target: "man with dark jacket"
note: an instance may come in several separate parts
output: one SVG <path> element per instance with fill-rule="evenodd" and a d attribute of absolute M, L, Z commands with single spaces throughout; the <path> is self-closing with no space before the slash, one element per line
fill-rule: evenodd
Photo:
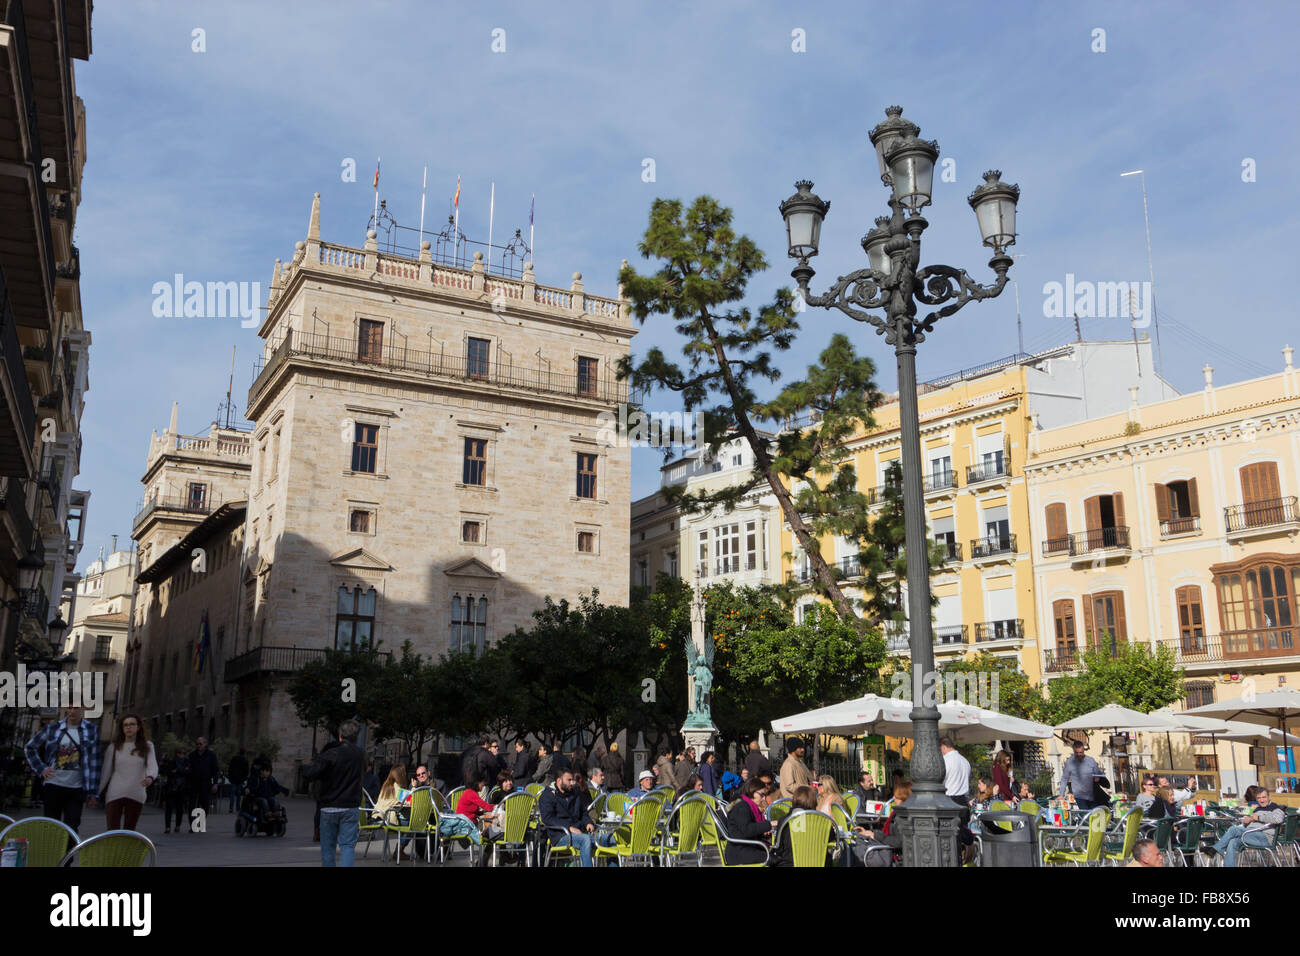
<path fill-rule="evenodd" d="M 484 782 L 495 782 L 500 771 L 505 768 L 498 756 L 499 750 L 499 743 L 495 740 L 489 740 L 484 745 L 483 749 L 476 754 L 475 770 Z"/>
<path fill-rule="evenodd" d="M 566 770 L 573 771 L 572 763 L 569 757 L 561 751 L 561 743 L 557 742 L 552 745 L 551 752 L 553 763 L 556 773 L 562 770 Z"/>
<path fill-rule="evenodd" d="M 538 802 L 538 811 L 541 822 L 548 830 L 548 838 L 554 846 L 574 846 L 578 851 L 582 867 L 593 867 L 593 835 L 595 827 L 586 810 L 587 793 L 578 791 L 571 771 L 566 770 L 558 773 L 555 783 L 543 791 Z"/>
<path fill-rule="evenodd" d="M 209 749 L 207 739 L 199 736 L 196 740 L 196 748 L 190 755 L 189 759 L 191 811 L 196 808 L 201 809 L 206 817 L 209 810 L 211 796 L 217 792 L 217 781 L 220 776 L 219 762 L 214 752 Z"/>
<path fill-rule="evenodd" d="M 531 781 L 536 766 L 536 759 L 530 750 L 527 742 L 523 737 L 515 741 L 515 756 L 512 768 L 512 776 L 521 788 Z"/>
<path fill-rule="evenodd" d="M 617 743 L 611 743 L 609 750 L 601 759 L 601 767 L 605 773 L 605 782 L 607 789 L 611 792 L 617 792 L 625 789 L 624 776 L 624 760 L 621 754 Z"/>
<path fill-rule="evenodd" d="M 369 761 L 366 766 L 363 781 L 363 790 L 369 797 L 372 804 L 377 800 L 382 783 L 375 771 L 373 761 Z"/>
<path fill-rule="evenodd" d="M 764 772 L 773 772 L 772 762 L 760 750 L 758 740 L 752 740 L 749 745 L 749 749 L 744 761 L 744 766 L 748 771 L 749 778 L 757 778 Z"/>
<path fill-rule="evenodd" d="M 356 721 L 346 720 L 338 728 L 336 746 L 323 750 L 312 763 L 303 767 L 302 774 L 305 781 L 320 781 L 319 797 L 322 867 L 336 866 L 336 845 L 338 849 L 338 866 L 353 867 L 355 846 L 359 831 L 359 814 L 362 798 L 362 781 L 365 765 L 365 753 L 355 744 L 361 728 Z"/>
<path fill-rule="evenodd" d="M 231 758 L 228 768 L 227 776 L 231 785 L 230 791 L 228 812 L 234 813 L 238 808 L 240 795 L 249 775 L 249 763 L 244 748 L 240 748 L 236 755 Z"/>

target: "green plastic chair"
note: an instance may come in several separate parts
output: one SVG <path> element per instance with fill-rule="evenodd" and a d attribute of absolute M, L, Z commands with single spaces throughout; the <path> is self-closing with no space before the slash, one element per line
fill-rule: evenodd
<path fill-rule="evenodd" d="M 1033 816 L 1037 817 L 1041 811 L 1041 806 L 1035 801 L 1030 799 L 1020 800 L 1017 809 L 1021 812 L 1027 813 Z"/>
<path fill-rule="evenodd" d="M 842 795 L 851 818 L 856 818 L 860 807 L 860 801 L 857 793 L 850 791 L 845 791 Z"/>
<path fill-rule="evenodd" d="M 790 798 L 783 798 L 771 803 L 767 809 L 766 814 L 769 820 L 776 824 L 791 812 L 792 808 L 792 802 Z"/>
<path fill-rule="evenodd" d="M 497 866 L 499 852 L 515 853 L 523 851 L 525 855 L 525 866 L 532 866 L 532 844 L 529 840 L 529 830 L 535 804 L 535 797 L 525 792 L 512 792 L 503 799 L 497 807 L 499 824 L 503 829 L 503 834 L 495 840 L 490 841 L 492 849 L 492 865 Z"/>
<path fill-rule="evenodd" d="M 537 797 L 545 788 L 544 784 L 537 782 L 527 784 L 524 788 L 525 792 Z"/>
<path fill-rule="evenodd" d="M 1185 866 L 1185 861 L 1181 852 L 1173 844 L 1173 834 L 1175 825 L 1183 821 L 1177 818 L 1166 816 L 1155 821 L 1155 825 L 1151 836 L 1165 860 L 1167 865 L 1174 867 Z"/>
<path fill-rule="evenodd" d="M 1183 830 L 1180 851 L 1186 863 L 1190 859 L 1187 865 L 1198 867 L 1210 867 L 1219 865 L 1221 858 L 1212 858 L 1204 853 L 1205 827 L 1206 821 L 1202 816 L 1184 818 L 1185 826 Z M 1178 834 L 1175 827 L 1175 836 Z"/>
<path fill-rule="evenodd" d="M 60 861 L 59 866 L 132 868 L 154 866 L 157 854 L 154 844 L 140 832 L 129 830 L 116 830 L 103 833 L 79 843 Z"/>
<path fill-rule="evenodd" d="M 1268 836 L 1269 842 L 1264 846 L 1252 846 L 1243 842 L 1238 849 L 1235 863 L 1237 867 L 1282 866 L 1282 861 L 1278 852 L 1278 845 L 1284 824 L 1280 825 L 1269 825 L 1263 832 Z"/>
<path fill-rule="evenodd" d="M 607 811 L 616 813 L 621 816 L 626 815 L 628 804 L 627 794 L 620 792 L 608 794 L 605 806 Z"/>
<path fill-rule="evenodd" d="M 714 831 L 723 867 L 737 868 L 756 867 L 765 867 L 770 858 L 771 846 L 766 840 L 756 840 L 733 838 L 727 833 L 726 825 L 722 816 L 716 810 L 709 808 L 709 821 Z M 759 847 L 764 850 L 765 856 L 763 862 L 747 863 L 728 863 L 726 857 L 726 846 L 733 844 Z"/>
<path fill-rule="evenodd" d="M 449 809 L 446 797 L 438 790 L 434 788 L 430 788 L 430 795 L 436 809 L 441 813 L 449 812 Z"/>
<path fill-rule="evenodd" d="M 622 865 L 649 865 L 652 859 L 658 855 L 660 847 L 655 843 L 659 824 L 664 809 L 662 799 L 650 793 L 633 804 L 630 813 L 631 823 L 615 831 L 615 844 L 611 846 L 595 846 L 595 859 L 617 858 Z"/>
<path fill-rule="evenodd" d="M 25 838 L 28 842 L 26 867 L 57 867 L 65 859 L 69 851 L 81 842 L 77 832 L 60 821 L 44 817 L 31 817 L 13 823 L 0 834 L 0 847 L 10 839 Z"/>
<path fill-rule="evenodd" d="M 608 794 L 598 794 L 587 807 L 587 814 L 594 820 L 599 819 L 606 811 L 608 800 Z"/>
<path fill-rule="evenodd" d="M 463 786 L 450 790 L 447 796 L 447 808 L 445 812 L 452 813 L 458 812 L 458 805 L 460 797 L 467 788 Z"/>
<path fill-rule="evenodd" d="M 1103 854 L 1103 862 L 1113 865 L 1125 865 L 1129 859 L 1133 849 L 1139 837 L 1143 821 L 1143 810 L 1135 808 L 1127 812 L 1117 823 L 1114 835 L 1118 836 L 1122 833 L 1122 842 L 1117 848 L 1113 843 L 1105 848 Z"/>
<path fill-rule="evenodd" d="M 1297 832 L 1300 827 L 1300 816 L 1294 808 L 1286 808 L 1286 815 L 1281 832 L 1277 839 L 1275 847 L 1279 862 L 1289 867 L 1300 866 L 1300 839 Z"/>
<path fill-rule="evenodd" d="M 775 845 L 780 846 L 783 839 L 788 837 L 794 866 L 798 868 L 824 868 L 827 864 L 827 857 L 834 847 L 834 820 L 828 814 L 818 811 L 800 809 L 785 815 L 777 834 Z"/>
<path fill-rule="evenodd" d="M 687 857 L 692 857 L 697 867 L 703 865 L 701 848 L 704 824 L 711 808 L 704 794 L 687 794 L 673 809 L 664 828 L 660 859 L 665 866 L 674 866 Z"/>
<path fill-rule="evenodd" d="M 999 800 L 991 800 L 989 807 L 989 811 L 1010 811 L 1012 808 L 1005 801 Z M 1013 824 L 1008 821 L 1000 821 L 995 823 L 996 826 L 1007 832 L 1011 832 Z"/>
<path fill-rule="evenodd" d="M 1106 829 L 1109 822 L 1109 812 L 1103 808 L 1098 808 L 1088 814 L 1087 821 L 1087 831 L 1086 846 L 1084 850 L 1068 849 L 1043 850 L 1043 862 L 1048 864 L 1067 863 L 1074 865 L 1093 865 L 1101 862 Z"/>
<path fill-rule="evenodd" d="M 411 837 L 424 837 L 426 841 L 426 863 L 431 859 L 431 845 L 437 843 L 437 814 L 429 787 L 422 787 L 413 791 L 407 823 L 394 823 L 387 819 L 381 824 L 385 834 L 384 847 L 385 859 L 387 856 L 390 834 L 397 834 L 399 847 L 403 835 Z M 401 862 L 400 848 L 396 860 L 399 866 Z M 434 827 L 429 827 L 432 818 Z"/>
<path fill-rule="evenodd" d="M 0 832 L 3 832 L 7 827 L 12 825 L 15 821 L 15 819 L 4 814 L 0 814 Z"/>

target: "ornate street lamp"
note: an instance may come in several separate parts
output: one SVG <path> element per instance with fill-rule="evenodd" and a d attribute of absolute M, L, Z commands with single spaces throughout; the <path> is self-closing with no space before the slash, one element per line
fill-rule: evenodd
<path fill-rule="evenodd" d="M 895 349 L 898 373 L 911 658 L 913 667 L 913 723 L 915 745 L 911 762 L 914 795 L 898 810 L 905 866 L 959 866 L 959 822 L 963 810 L 944 793 L 930 612 L 931 602 L 915 364 L 916 348 L 938 319 L 954 314 L 969 302 L 998 296 L 1005 287 L 1013 260 L 1004 250 L 1015 242 L 1015 212 L 1020 188 L 1000 181 L 1000 171 L 990 171 L 968 200 L 976 214 L 983 242 L 995 251 L 988 264 L 997 278 L 990 286 L 976 283 L 965 271 L 941 264 L 919 268 L 921 235 L 929 224 L 918 212 L 931 202 L 934 165 L 940 155 L 937 143 L 919 139 L 920 129 L 902 117 L 902 108 L 893 105 L 886 110 L 887 118 L 870 132 L 883 183 L 891 187 L 891 217 L 881 217 L 861 241 L 869 266 L 839 278 L 824 295 L 813 295 L 808 286 L 815 273 L 807 259 L 817 254 L 821 222 L 829 205 L 811 193 L 812 182 L 797 182 L 798 192 L 779 206 L 787 224 L 789 255 L 799 261 L 791 273 L 806 304 L 837 309 L 856 320 L 870 324 Z M 919 318 L 917 302 L 934 308 Z"/>

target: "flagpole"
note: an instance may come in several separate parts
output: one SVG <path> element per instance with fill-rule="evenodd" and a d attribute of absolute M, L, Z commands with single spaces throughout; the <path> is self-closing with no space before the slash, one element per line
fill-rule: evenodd
<path fill-rule="evenodd" d="M 425 212 L 425 194 L 427 186 L 427 164 L 425 164 L 422 185 L 422 189 L 420 213 L 419 238 L 417 245 L 417 253 L 422 248 L 423 238 L 423 227 Z"/>
<path fill-rule="evenodd" d="M 530 206 L 530 231 L 529 254 L 531 260 L 534 266 L 534 272 L 536 267 L 534 248 L 534 222 L 535 200 L 535 194 L 533 194 Z"/>
<path fill-rule="evenodd" d="M 490 273 L 492 243 L 494 208 L 494 181 L 491 186 L 489 221 L 489 238 L 487 252 L 487 271 Z"/>
<path fill-rule="evenodd" d="M 454 214 L 453 247 L 452 253 L 453 255 L 453 263 L 458 265 L 459 227 L 459 208 L 460 178 L 458 174 L 457 190 L 454 205 Z"/>
<path fill-rule="evenodd" d="M 374 184 L 374 210 L 373 214 L 374 222 L 374 227 L 377 234 L 378 226 L 378 203 L 379 199 L 378 194 L 378 183 L 381 160 L 377 155 L 377 165 Z"/>

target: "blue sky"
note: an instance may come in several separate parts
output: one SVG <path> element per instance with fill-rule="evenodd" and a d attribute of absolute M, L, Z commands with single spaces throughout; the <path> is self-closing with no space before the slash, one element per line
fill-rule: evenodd
<path fill-rule="evenodd" d="M 1278 293 L 1293 275 L 1299 233 L 1296 4 L 957 3 L 621 3 L 617 4 L 201 3 L 98 3 L 93 20 L 94 55 L 77 66 L 77 87 L 87 106 L 88 158 L 77 228 L 85 324 L 93 334 L 80 487 L 92 491 L 83 567 L 115 532 L 128 541 L 151 430 L 164 428 L 174 399 L 186 432 L 204 433 L 225 393 L 232 344 L 238 349 L 234 381 L 242 408 L 260 341 L 236 319 L 154 318 L 152 285 L 172 280 L 269 282 L 273 263 L 305 236 L 311 195 L 321 192 L 323 238 L 360 247 L 372 206 L 374 157 L 383 154 L 381 195 L 404 226 L 418 222 L 421 168 L 429 167 L 428 223 L 442 221 L 458 174 L 462 179 L 462 229 L 474 239 L 486 237 L 489 184 L 496 181 L 496 236 L 527 225 L 529 197 L 536 193 L 538 282 L 566 287 L 577 270 L 592 293 L 614 295 L 620 259 L 632 260 L 653 198 L 711 194 L 735 209 L 737 227 L 764 247 L 772 267 L 750 286 L 757 304 L 790 279 L 778 204 L 804 176 L 831 202 L 814 289 L 864 264 L 857 240 L 887 208 L 866 133 L 894 102 L 956 161 L 956 183 L 936 182 L 922 262 L 960 265 L 984 281 L 988 256 L 965 198 L 991 166 L 1021 186 L 1016 266 L 1027 349 L 1070 340 L 1072 322 L 1043 317 L 1043 285 L 1071 274 L 1096 281 L 1145 280 L 1147 267 L 1140 183 L 1120 171 L 1146 168 L 1165 376 L 1182 390 L 1198 388 L 1207 360 L 1225 382 L 1279 370 L 1284 343 L 1299 345 L 1293 304 Z M 922 379 L 1012 353 L 1016 348 L 1015 300 L 1011 291 L 941 322 L 918 355 Z M 847 331 L 876 360 L 882 388 L 894 387 L 893 357 L 878 337 L 838 314 L 813 311 L 781 368 L 797 376 L 836 330 Z M 654 490 L 658 458 L 639 450 L 633 496 Z M 670 322 L 651 320 L 633 346 L 674 345 Z M 1127 337 L 1127 319 L 1083 322 L 1088 337 Z M 357 182 L 341 181 L 346 158 L 356 160 Z M 194 29 L 205 30 L 206 53 L 191 51 Z M 643 159 L 655 160 L 656 182 L 642 182 Z M 1256 182 L 1241 181 L 1245 158 L 1256 161 Z M 505 53 L 491 52 L 496 28 L 504 29 Z M 804 30 L 806 53 L 791 50 L 795 29 Z M 1105 53 L 1093 52 L 1095 29 L 1105 30 Z"/>

